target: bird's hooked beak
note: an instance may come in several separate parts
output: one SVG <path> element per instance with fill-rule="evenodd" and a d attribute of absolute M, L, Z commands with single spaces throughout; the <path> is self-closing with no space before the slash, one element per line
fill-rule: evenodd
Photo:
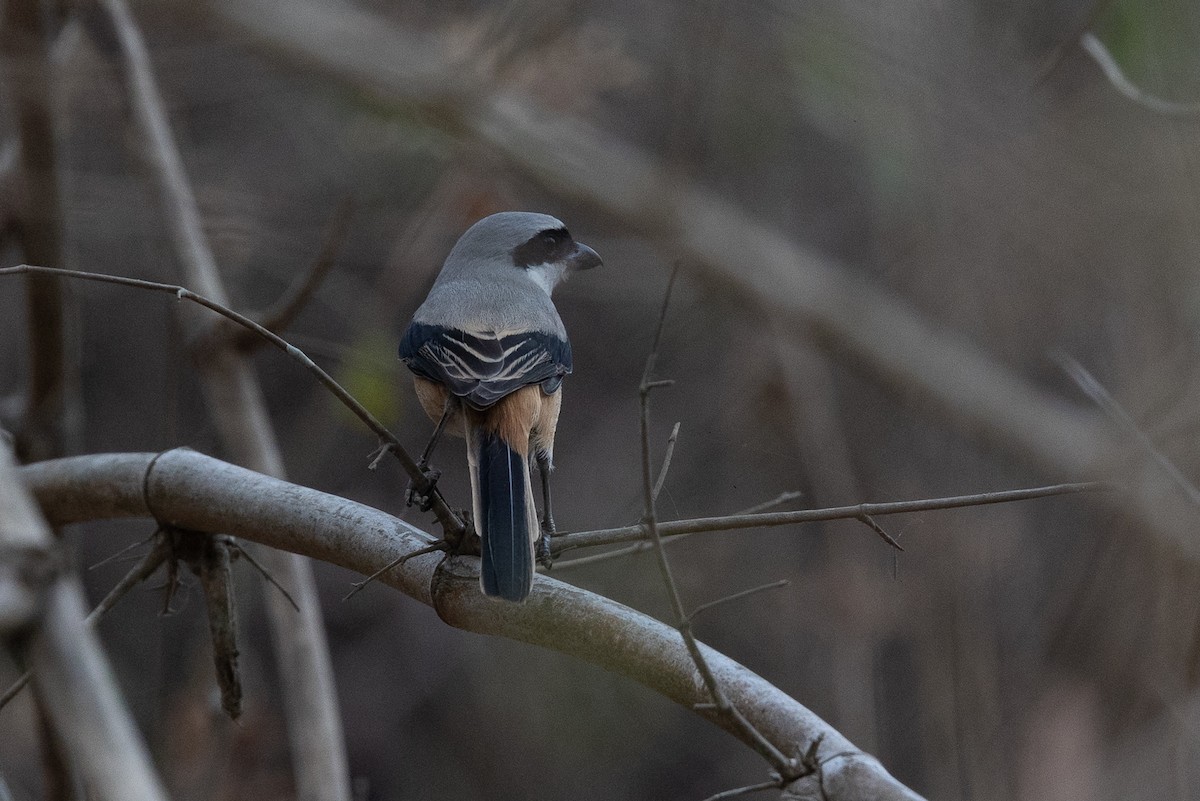
<path fill-rule="evenodd" d="M 601 257 L 593 249 L 582 243 L 576 243 L 574 252 L 567 258 L 569 268 L 574 271 L 590 269 L 599 266 L 603 264 Z"/>

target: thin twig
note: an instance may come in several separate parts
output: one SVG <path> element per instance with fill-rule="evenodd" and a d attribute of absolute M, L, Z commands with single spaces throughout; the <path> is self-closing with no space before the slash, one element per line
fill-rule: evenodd
<path fill-rule="evenodd" d="M 892 537 L 868 514 L 862 514 L 856 518 L 869 527 L 887 543 L 895 549 L 899 551 L 904 551 L 903 547 Z"/>
<path fill-rule="evenodd" d="M 373 471 L 377 469 L 378 465 L 393 447 L 391 443 L 383 442 L 376 450 L 370 454 L 370 460 L 367 466 L 369 470 Z"/>
<path fill-rule="evenodd" d="M 413 558 L 433 552 L 446 550 L 447 546 L 444 541 L 438 541 L 427 546 L 405 554 L 393 560 L 361 581 L 352 583 L 353 588 L 342 600 L 347 601 L 374 581 L 380 576 L 401 565 Z"/>
<path fill-rule="evenodd" d="M 106 614 L 135 586 L 153 574 L 166 558 L 169 550 L 165 543 L 158 543 L 145 557 L 116 584 L 86 618 L 86 623 L 93 624 Z"/>
<path fill-rule="evenodd" d="M 0 709 L 2 709 L 18 695 L 27 685 L 32 675 L 30 671 L 25 671 L 0 697 Z"/>
<path fill-rule="evenodd" d="M 631 545 L 605 552 L 579 557 L 565 561 L 556 561 L 553 568 L 556 572 L 595 564 L 646 552 L 653 548 L 652 544 L 643 540 Z M 675 537 L 665 540 L 663 544 L 671 544 L 685 539 L 685 537 Z"/>
<path fill-rule="evenodd" d="M 735 723 L 755 749 L 783 776 L 789 776 L 796 771 L 796 762 L 786 756 L 755 727 L 733 706 L 717 681 L 694 636 L 658 530 L 651 462 L 649 426 L 650 406 L 649 400 L 652 390 L 666 384 L 652 378 L 667 312 L 678 269 L 677 265 L 672 272 L 664 298 L 652 349 L 647 358 L 639 390 L 640 404 L 641 467 L 643 487 L 644 525 L 653 544 L 657 563 L 672 606 L 677 628 L 710 696 L 717 707 L 719 713 Z"/>
<path fill-rule="evenodd" d="M 655 385 L 650 377 L 653 371 L 654 362 L 657 358 L 663 333 L 665 329 L 665 323 L 674 288 L 681 266 L 680 262 L 676 261 L 673 265 L 664 295 L 648 360 L 647 368 L 643 375 L 642 386 Z"/>
<path fill-rule="evenodd" d="M 1112 489 L 1114 485 L 1104 482 L 1078 482 L 948 497 L 879 503 L 865 503 L 841 507 L 678 520 L 658 523 L 660 536 L 667 538 L 696 533 L 789 525 L 843 519 L 859 519 L 864 515 L 874 516 L 969 507 Z M 648 529 L 644 523 L 625 527 L 562 534 L 554 539 L 555 554 L 571 549 L 644 540 Z"/>
<path fill-rule="evenodd" d="M 107 556 L 95 563 L 88 566 L 86 570 L 90 572 L 112 562 L 120 559 L 133 550 L 138 548 L 154 539 L 160 533 L 161 529 L 156 529 L 152 534 L 145 538 L 134 542 Z"/>
<path fill-rule="evenodd" d="M 688 620 L 693 620 L 702 612 L 717 606 L 744 598 L 761 592 L 790 585 L 790 580 L 783 579 L 761 585 L 734 593 L 698 606 L 688 615 Z"/>
<path fill-rule="evenodd" d="M 234 553 L 238 556 L 245 559 L 252 567 L 256 569 L 265 580 L 279 591 L 297 613 L 301 611 L 299 606 L 285 587 L 262 565 L 252 556 L 250 552 L 231 538 L 228 543 Z"/>
<path fill-rule="evenodd" d="M 668 439 L 662 464 L 656 481 L 652 490 L 652 497 L 656 502 L 666 480 L 681 426 L 681 422 L 676 422 Z"/>
<path fill-rule="evenodd" d="M 1101 40 L 1094 33 L 1086 32 L 1080 37 L 1080 43 L 1085 52 L 1097 63 L 1112 86 L 1119 92 L 1130 100 L 1151 111 L 1163 115 L 1181 117 L 1192 117 L 1200 115 L 1200 103 L 1184 103 L 1163 99 L 1149 93 L 1139 87 L 1128 78 Z"/>
<path fill-rule="evenodd" d="M 387 444 L 417 487 L 434 495 L 433 511 L 439 522 L 450 535 L 459 537 L 465 529 L 463 524 L 449 507 L 436 487 L 429 487 L 427 479 L 394 435 L 348 392 L 301 350 L 255 321 L 223 305 L 180 286 L 113 275 L 23 264 L 0 269 L 0 276 L 28 273 L 54 275 L 77 279 L 101 282 L 173 294 L 180 300 L 188 300 L 213 311 L 254 332 L 309 370 L 324 386 L 374 433 Z"/>
<path fill-rule="evenodd" d="M 782 780 L 777 778 L 756 784 L 728 790 L 718 793 L 709 797 L 704 801 L 722 801 L 725 799 L 730 799 L 753 793 L 780 787 L 782 786 Z"/>
<path fill-rule="evenodd" d="M 648 551 L 654 546 L 650 543 L 644 540 L 631 545 L 602 553 L 579 557 L 555 564 L 555 569 L 560 570 L 591 565 Z M 772 499 L 741 510 L 734 514 L 741 515 L 754 514 L 791 501 L 804 496 L 804 492 L 796 491 L 786 491 Z M 692 534 L 683 534 L 670 537 L 664 541 L 665 546 L 685 541 Z"/>
<path fill-rule="evenodd" d="M 760 513 L 772 508 L 795 500 L 804 497 L 804 493 L 796 490 L 782 492 L 774 498 L 769 500 L 738 511 L 734 514 L 743 515 Z"/>

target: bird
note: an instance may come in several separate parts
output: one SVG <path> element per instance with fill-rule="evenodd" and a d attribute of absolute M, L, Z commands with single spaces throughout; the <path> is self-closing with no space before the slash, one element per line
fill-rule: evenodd
<path fill-rule="evenodd" d="M 489 215 L 470 226 L 454 244 L 424 302 L 418 307 L 400 341 L 399 356 L 412 373 L 416 397 L 436 428 L 420 462 L 423 470 L 443 430 L 466 439 L 474 526 L 481 539 L 480 582 L 484 595 L 520 603 L 532 590 L 536 549 L 549 556 L 548 538 L 554 534 L 549 477 L 553 464 L 554 439 L 561 406 L 563 380 L 573 369 L 571 346 L 562 321 L 551 298 L 552 290 L 572 273 L 603 264 L 595 250 L 574 240 L 561 220 L 547 214 L 510 211 Z M 532 485 L 531 460 L 537 463 L 542 482 L 543 518 L 538 520 Z"/>

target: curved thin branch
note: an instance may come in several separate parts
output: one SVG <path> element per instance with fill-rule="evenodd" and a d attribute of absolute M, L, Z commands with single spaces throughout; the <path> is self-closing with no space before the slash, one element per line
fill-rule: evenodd
<path fill-rule="evenodd" d="M 224 317 L 258 335 L 307 369 L 345 406 L 388 446 L 412 480 L 431 491 L 434 502 L 431 510 L 448 533 L 462 534 L 463 524 L 449 507 L 435 487 L 428 487 L 428 479 L 394 435 L 343 387 L 301 350 L 264 326 L 216 301 L 192 291 L 182 286 L 114 275 L 24 264 L 0 269 L 0 276 L 23 274 L 42 274 L 111 284 L 171 294 L 182 300 L 191 301 Z"/>
<path fill-rule="evenodd" d="M 1135 103 L 1155 113 L 1169 116 L 1194 118 L 1200 116 L 1200 103 L 1183 103 L 1160 98 L 1140 88 L 1126 76 L 1118 63 L 1101 40 L 1093 32 L 1085 32 L 1080 39 L 1080 44 L 1083 49 L 1098 65 L 1111 85 L 1121 94 Z"/>
<path fill-rule="evenodd" d="M 281 481 L 181 448 L 160 455 L 147 479 L 145 474 L 155 454 L 119 454 L 76 457 L 26 466 L 20 473 L 53 523 L 64 524 L 93 519 L 148 515 L 147 497 L 156 514 L 173 524 L 201 531 L 219 531 L 333 563 L 364 574 L 372 573 L 399 553 L 427 546 L 432 536 L 383 512 L 343 498 Z M 638 681 L 742 738 L 745 734 L 710 707 L 700 706 L 710 699 L 676 630 L 616 602 L 543 576 L 536 577 L 531 595 L 525 604 L 495 604 L 478 592 L 478 558 L 428 554 L 408 560 L 382 576 L 380 580 L 435 608 L 444 621 L 457 628 L 523 641 L 575 656 Z M 862 752 L 818 716 L 751 671 L 709 647 L 700 645 L 708 665 L 732 701 L 764 736 L 802 751 L 806 744 L 820 742 L 816 758 L 825 788 L 835 785 L 835 774 L 851 771 L 856 778 L 828 798 L 920 799 L 891 776 L 874 757 Z"/>

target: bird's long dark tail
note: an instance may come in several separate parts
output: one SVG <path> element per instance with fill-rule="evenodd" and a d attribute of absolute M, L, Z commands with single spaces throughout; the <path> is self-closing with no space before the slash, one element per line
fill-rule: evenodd
<path fill-rule="evenodd" d="M 476 428 L 468 439 L 473 483 L 475 526 L 480 535 L 482 552 L 481 583 L 484 594 L 512 601 L 523 601 L 530 593 L 534 571 L 533 543 L 537 535 L 536 513 L 533 508 L 529 469 L 526 456 L 514 450 L 496 433 Z"/>

